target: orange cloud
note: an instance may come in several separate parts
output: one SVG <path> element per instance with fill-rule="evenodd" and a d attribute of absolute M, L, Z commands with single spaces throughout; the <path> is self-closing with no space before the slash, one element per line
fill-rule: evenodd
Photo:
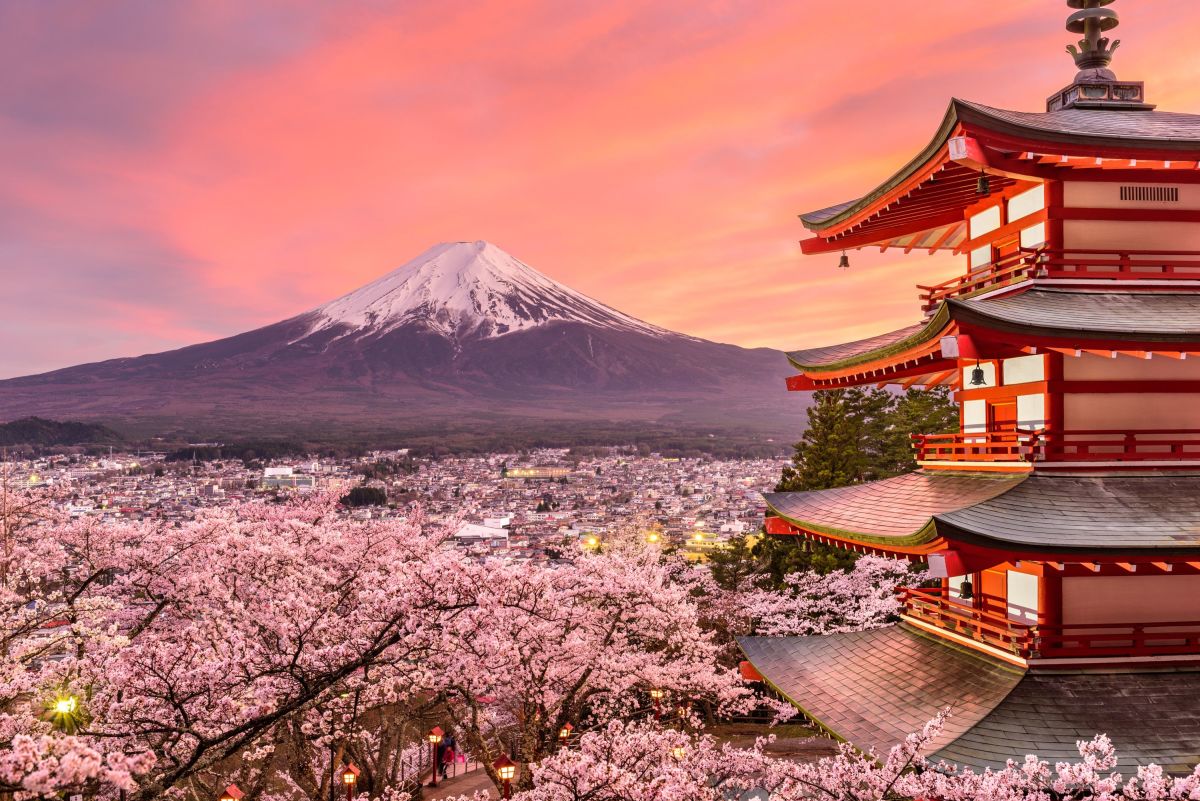
<path fill-rule="evenodd" d="M 0 230 L 19 245 L 22 293 L 1 300 L 0 336 L 24 337 L 0 359 L 0 376 L 226 335 L 290 316 L 367 282 L 440 240 L 488 238 L 549 275 L 628 313 L 686 333 L 753 346 L 800 347 L 854 339 L 911 322 L 917 314 L 915 284 L 951 275 L 959 266 L 950 258 L 862 251 L 845 274 L 831 257 L 801 258 L 798 213 L 848 199 L 872 188 L 928 141 L 952 94 L 1004 107 L 1034 109 L 1071 77 L 1065 4 L 1028 0 L 968 9 L 958 0 L 830 2 L 454 0 L 439 3 L 351 4 L 323 1 L 229 3 L 169 3 L 148 18 L 71 13 L 68 42 L 52 11 L 0 12 L 0 45 L 12 35 L 12 95 L 0 89 L 0 138 L 18 158 L 0 182 L 0 210 L 24 221 Z M 1125 10 L 1119 74 L 1147 79 L 1152 100 L 1177 111 L 1200 106 L 1200 67 L 1192 63 L 1187 36 L 1200 8 L 1142 2 Z M 34 318 L 92 332 L 53 349 L 21 332 Z M 73 291 L 92 293 L 95 303 L 71 303 L 69 315 L 29 301 Z"/>

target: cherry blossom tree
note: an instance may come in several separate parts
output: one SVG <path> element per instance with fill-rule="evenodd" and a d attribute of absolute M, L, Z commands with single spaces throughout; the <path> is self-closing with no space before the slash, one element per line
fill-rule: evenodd
<path fill-rule="evenodd" d="M 430 688 L 442 692 L 454 723 L 472 751 L 487 765 L 506 747 L 524 763 L 538 763 L 560 748 L 560 730 L 569 723 L 583 730 L 638 711 L 649 714 L 650 690 L 662 691 L 661 708 L 672 709 L 678 704 L 702 701 L 722 709 L 743 709 L 753 701 L 735 671 L 718 666 L 719 647 L 700 624 L 700 612 L 687 588 L 673 582 L 656 549 L 610 547 L 599 553 L 581 555 L 571 566 L 545 567 L 514 563 L 463 563 L 462 581 L 452 589 L 463 610 L 449 618 L 429 666 L 435 682 Z M 528 789 L 530 776 L 523 773 L 519 786 Z"/>
<path fill-rule="evenodd" d="M 716 743 L 711 737 L 692 735 L 646 723 L 626 724 L 615 722 L 582 736 L 576 748 L 561 750 L 532 767 L 533 788 L 514 795 L 514 801 L 710 801 L 740 797 L 755 790 L 775 801 L 908 801 L 913 798 L 946 801 L 1062 801 L 1194 801 L 1200 797 L 1200 767 L 1185 776 L 1170 777 L 1155 765 L 1141 767 L 1128 779 L 1114 770 L 1118 758 L 1110 740 L 1104 734 L 1078 744 L 1080 759 L 1051 764 L 1032 756 L 1010 762 L 1002 769 L 977 772 L 927 760 L 926 751 L 941 732 L 946 716 L 945 712 L 884 754 L 862 753 L 844 744 L 838 754 L 809 764 L 773 758 L 763 750 L 767 739 L 746 750 Z"/>

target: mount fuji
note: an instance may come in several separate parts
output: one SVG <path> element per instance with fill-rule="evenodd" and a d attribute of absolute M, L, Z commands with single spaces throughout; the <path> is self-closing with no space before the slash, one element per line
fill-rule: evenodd
<path fill-rule="evenodd" d="M 528 431 L 550 423 L 588 428 L 649 424 L 697 430 L 701 427 L 739 428 L 784 435 L 797 433 L 804 404 L 783 389 L 788 363 L 779 351 L 742 348 L 687 336 L 639 320 L 563 286 L 488 242 L 439 243 L 408 263 L 357 290 L 295 317 L 235 336 L 168 352 L 83 365 L 0 382 L 0 420 L 34 415 L 64 419 L 99 420 L 142 431 L 175 430 L 192 434 L 225 435 L 355 430 L 359 432 L 521 428 Z"/>

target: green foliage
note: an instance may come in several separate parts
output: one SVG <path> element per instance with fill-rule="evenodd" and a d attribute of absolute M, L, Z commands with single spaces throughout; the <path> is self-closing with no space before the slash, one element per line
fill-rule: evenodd
<path fill-rule="evenodd" d="M 808 428 L 795 447 L 792 463 L 785 467 L 775 491 L 805 491 L 834 488 L 891 477 L 915 470 L 910 435 L 916 433 L 944 433 L 958 430 L 958 408 L 947 389 L 939 388 L 925 391 L 911 390 L 900 396 L 881 390 L 866 390 L 854 388 L 815 392 L 816 403 L 808 410 Z"/>
<path fill-rule="evenodd" d="M 857 554 L 808 541 L 802 538 L 765 536 L 760 538 L 752 545 L 745 536 L 729 539 L 728 547 L 715 550 L 708 555 L 708 566 L 716 583 L 727 590 L 736 591 L 755 586 L 766 589 L 783 590 L 785 576 L 798 572 L 815 572 L 823 575 L 833 571 L 852 568 Z"/>
<path fill-rule="evenodd" d="M 859 556 L 854 552 L 793 536 L 766 536 L 752 548 L 752 555 L 762 567 L 760 585 L 781 591 L 784 587 L 784 578 L 791 573 L 804 572 L 813 572 L 824 575 L 837 570 L 850 570 Z"/>
<path fill-rule="evenodd" d="M 353 488 L 339 500 L 342 505 L 352 508 L 371 506 L 383 506 L 387 504 L 387 494 L 383 489 L 376 487 L 363 486 L 359 485 Z"/>

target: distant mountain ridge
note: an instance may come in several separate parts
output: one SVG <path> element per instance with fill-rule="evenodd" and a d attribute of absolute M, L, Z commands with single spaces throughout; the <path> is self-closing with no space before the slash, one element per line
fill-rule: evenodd
<path fill-rule="evenodd" d="M 485 241 L 437 244 L 412 261 L 349 294 L 281 322 L 227 338 L 162 353 L 77 366 L 39 375 L 0 381 L 0 418 L 32 415 L 122 423 L 144 430 L 171 428 L 197 433 L 263 434 L 343 428 L 405 430 L 442 426 L 448 430 L 556 423 L 752 428 L 782 435 L 799 432 L 804 403 L 784 390 L 787 361 L 781 352 L 720 344 L 684 335 L 638 320 L 562 285 Z"/>

